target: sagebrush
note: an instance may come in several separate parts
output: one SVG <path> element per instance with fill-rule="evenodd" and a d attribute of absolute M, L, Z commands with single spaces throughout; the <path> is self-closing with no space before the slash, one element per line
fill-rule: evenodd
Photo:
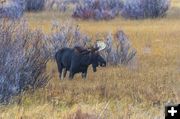
<path fill-rule="evenodd" d="M 75 18 L 90 19 L 100 20 L 104 19 L 107 20 L 112 19 L 121 13 L 120 12 L 120 11 L 123 7 L 123 1 L 119 0 L 84 0 L 84 1 L 77 5 L 74 11 L 72 16 Z"/>
<path fill-rule="evenodd" d="M 26 6 L 26 10 L 29 11 L 39 11 L 44 9 L 45 4 L 46 0 L 26 0 L 25 2 Z"/>
<path fill-rule="evenodd" d="M 121 14 L 122 14 L 123 17 L 128 18 L 138 19 L 149 18 L 154 18 L 161 17 L 165 15 L 170 6 L 170 1 L 172 0 L 126 0 Z"/>
<path fill-rule="evenodd" d="M 21 18 L 25 9 L 25 0 L 10 0 L 8 1 L 3 2 L 5 3 L 0 4 L 0 19 L 3 18 L 13 19 L 17 19 Z"/>
<path fill-rule="evenodd" d="M 40 31 L 33 31 L 29 30 L 25 22 L 19 23 L 22 21 L 16 22 L 3 20 L 1 21 L 0 22 L 0 102 L 8 102 L 11 96 L 16 95 L 25 90 L 30 89 L 35 89 L 41 87 L 45 85 L 49 79 L 47 74 L 45 73 L 46 65 L 47 62 L 49 58 L 46 54 L 45 46 L 43 41 L 44 37 L 43 33 Z"/>

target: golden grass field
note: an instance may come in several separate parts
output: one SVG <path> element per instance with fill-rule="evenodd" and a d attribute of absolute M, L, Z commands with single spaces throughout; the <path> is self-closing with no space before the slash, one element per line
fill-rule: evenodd
<path fill-rule="evenodd" d="M 15 98 L 22 100 L 18 104 L 14 103 L 7 106 L 0 106 L 0 119 L 73 119 L 77 117 L 76 119 L 94 119 L 98 118 L 103 119 L 164 119 L 164 105 L 169 102 L 174 103 L 180 103 L 180 0 L 173 0 L 171 7 L 166 17 L 164 18 L 141 20 L 127 20 L 120 17 L 110 21 L 98 21 L 98 22 L 91 20 L 87 21 L 75 20 L 70 17 L 70 13 L 63 14 L 63 13 L 52 12 L 28 13 L 25 14 L 32 29 L 43 29 L 46 33 L 50 32 L 52 20 L 56 20 L 60 22 L 68 20 L 74 24 L 80 26 L 82 32 L 86 33 L 93 38 L 99 33 L 114 32 L 119 29 L 123 30 L 127 34 L 131 41 L 132 45 L 137 51 L 137 56 L 131 65 L 126 67 L 120 66 L 110 67 L 98 69 L 98 73 L 94 73 L 90 69 L 88 75 L 88 80 L 81 79 L 80 75 L 77 75 L 73 81 L 66 80 L 60 81 L 58 78 L 58 74 L 56 65 L 53 61 L 48 63 L 47 72 L 53 75 L 52 79 L 47 86 L 34 92 L 27 92 Z"/>

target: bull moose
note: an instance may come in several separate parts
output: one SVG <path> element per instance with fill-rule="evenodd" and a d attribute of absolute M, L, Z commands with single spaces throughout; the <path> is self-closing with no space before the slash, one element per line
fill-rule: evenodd
<path fill-rule="evenodd" d="M 96 73 L 96 68 L 99 66 L 104 67 L 106 66 L 106 62 L 103 58 L 99 53 L 99 51 L 103 50 L 105 48 L 105 44 L 101 43 L 97 44 L 96 47 L 90 48 L 84 49 L 86 48 L 81 47 L 67 48 L 63 48 L 58 51 L 55 55 L 55 59 L 58 67 L 59 74 L 59 78 L 61 79 L 65 78 L 67 71 L 69 71 L 69 79 L 73 79 L 74 75 L 77 73 L 82 73 L 82 78 L 85 79 L 86 79 L 88 67 L 90 65 L 92 65 L 94 73 L 95 71 Z"/>

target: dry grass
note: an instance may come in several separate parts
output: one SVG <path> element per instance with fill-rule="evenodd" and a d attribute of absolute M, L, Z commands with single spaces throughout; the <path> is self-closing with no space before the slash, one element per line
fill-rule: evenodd
<path fill-rule="evenodd" d="M 116 67 L 108 67 L 105 69 L 98 69 L 98 73 L 93 73 L 89 69 L 88 80 L 83 81 L 78 74 L 73 81 L 64 80 L 60 81 L 58 78 L 58 74 L 56 65 L 53 61 L 48 63 L 47 73 L 48 72 L 53 75 L 52 79 L 46 87 L 35 92 L 27 92 L 24 95 L 17 97 L 18 104 L 14 103 L 7 106 L 2 106 L 0 109 L 0 119 L 37 119 L 42 118 L 42 119 L 75 118 L 75 117 L 82 118 L 98 118 L 102 112 L 101 118 L 122 119 L 145 119 L 163 118 L 164 104 L 169 101 L 175 103 L 180 103 L 180 44 L 180 27 L 180 4 L 179 0 L 174 0 L 171 9 L 168 13 L 167 17 L 162 19 L 153 19 L 134 21 L 126 20 L 120 17 L 110 21 L 96 22 L 92 20 L 89 21 L 75 20 L 69 17 L 70 13 L 63 14 L 61 13 L 54 13 L 50 12 L 49 14 L 43 12 L 38 14 L 32 13 L 26 14 L 32 28 L 42 28 L 47 34 L 50 30 L 51 23 L 53 19 L 57 19 L 58 21 L 69 20 L 75 24 L 79 25 L 82 31 L 88 34 L 95 39 L 95 37 L 98 32 L 103 33 L 111 31 L 112 33 L 120 28 L 124 30 L 131 40 L 132 44 L 137 50 L 137 56 L 136 61 L 133 62 L 131 66 L 125 67 L 118 66 Z M 105 110 L 105 107 L 109 101 L 109 104 Z"/>

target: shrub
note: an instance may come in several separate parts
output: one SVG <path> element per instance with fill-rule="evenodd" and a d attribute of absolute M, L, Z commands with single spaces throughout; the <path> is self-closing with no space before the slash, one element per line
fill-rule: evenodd
<path fill-rule="evenodd" d="M 126 0 L 124 6 L 123 10 L 122 11 L 122 16 L 126 17 L 127 18 L 141 19 L 144 18 L 152 18 L 161 17 L 165 15 L 170 5 L 170 0 Z"/>
<path fill-rule="evenodd" d="M 44 9 L 45 3 L 47 1 L 43 0 L 26 0 L 26 10 L 29 11 L 39 11 Z"/>
<path fill-rule="evenodd" d="M 80 4 L 80 0 L 46 0 L 45 7 L 46 10 L 57 10 L 61 12 L 66 12 L 68 8 L 68 5 L 71 4 Z"/>
<path fill-rule="evenodd" d="M 25 4 L 24 0 L 10 0 L 8 1 L 7 1 L 0 6 L 0 18 L 16 19 L 20 18 L 23 14 L 23 12 L 25 8 Z"/>
<path fill-rule="evenodd" d="M 117 31 L 115 38 L 113 38 L 112 34 L 109 34 L 106 39 L 105 42 L 106 40 L 107 47 L 104 52 L 104 56 L 106 59 L 109 65 L 117 65 L 119 64 L 126 65 L 134 58 L 136 54 L 136 50 L 133 48 L 132 47 L 128 38 L 123 31 Z"/>
<path fill-rule="evenodd" d="M 75 26 L 70 23 L 66 23 L 68 22 L 64 23 L 60 25 L 57 23 L 53 23 L 52 29 L 52 33 L 49 37 L 48 39 L 49 39 L 46 46 L 47 46 L 50 52 L 51 52 L 51 54 L 52 58 L 55 54 L 60 48 L 67 47 L 74 48 L 72 47 L 79 46 L 86 47 L 87 43 L 91 42 L 90 41 L 90 40 L 87 35 L 84 34 L 80 32 L 80 30 L 78 26 Z"/>
<path fill-rule="evenodd" d="M 65 12 L 67 8 L 67 2 L 69 1 L 65 2 L 65 0 L 60 0 L 62 1 L 56 0 L 47 0 L 46 2 L 45 9 L 50 10 L 52 9 L 57 10 L 61 12 Z"/>
<path fill-rule="evenodd" d="M 103 19 L 107 20 L 112 19 L 116 16 L 119 15 L 120 11 L 121 10 L 123 6 L 123 2 L 120 0 L 85 0 L 79 5 L 79 4 L 77 5 L 75 10 L 74 11 L 72 16 L 75 18 L 90 19 L 100 20 Z"/>
<path fill-rule="evenodd" d="M 45 47 L 43 39 L 45 39 L 44 34 L 39 31 L 30 31 L 27 26 L 23 21 L 22 23 L 16 22 L 9 22 L 11 21 L 6 22 L 5 20 L 0 22 L 0 102 L 8 102 L 11 96 L 19 94 L 22 91 L 29 89 L 35 89 L 41 87 L 45 85 L 49 79 L 47 74 L 45 72 L 46 66 L 47 60 L 48 62 L 49 57 L 46 53 L 46 47 Z"/>

